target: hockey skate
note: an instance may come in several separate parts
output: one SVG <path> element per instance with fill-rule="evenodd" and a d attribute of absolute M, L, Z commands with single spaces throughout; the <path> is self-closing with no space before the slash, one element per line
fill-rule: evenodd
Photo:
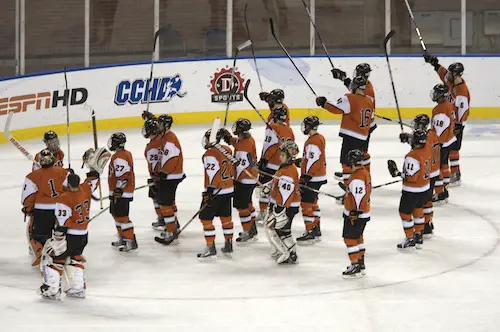
<path fill-rule="evenodd" d="M 227 257 L 232 258 L 233 249 L 232 242 L 231 240 L 226 240 L 225 243 L 224 247 L 221 250 L 223 254 Z"/>
<path fill-rule="evenodd" d="M 340 172 L 335 172 L 334 175 L 334 179 L 338 181 L 343 181 L 343 173 L 342 171 Z"/>
<path fill-rule="evenodd" d="M 363 255 L 364 256 L 360 256 L 358 260 L 358 263 L 360 267 L 360 271 L 363 276 L 366 275 L 366 271 L 365 260 L 365 256 Z"/>
<path fill-rule="evenodd" d="M 322 235 L 320 225 L 320 223 L 318 223 L 313 229 L 312 231 L 316 241 L 317 242 L 321 241 L 321 237 Z"/>
<path fill-rule="evenodd" d="M 287 260 L 284 261 L 279 263 L 280 265 L 289 264 L 298 264 L 298 257 L 295 251 L 291 251 L 289 256 Z"/>
<path fill-rule="evenodd" d="M 397 249 L 401 251 L 407 251 L 414 250 L 415 248 L 415 243 L 414 238 L 405 238 L 401 243 L 397 244 Z"/>
<path fill-rule="evenodd" d="M 415 233 L 414 237 L 415 247 L 417 249 L 423 249 L 423 245 L 424 243 L 423 238 L 423 234 L 421 233 Z"/>
<path fill-rule="evenodd" d="M 114 247 L 118 248 L 124 246 L 125 244 L 124 238 L 118 235 L 117 236 L 117 240 L 112 242 L 111 245 Z"/>
<path fill-rule="evenodd" d="M 165 228 L 165 222 L 163 217 L 158 217 L 156 221 L 152 223 L 152 228 L 159 231 L 163 231 Z"/>
<path fill-rule="evenodd" d="M 244 231 L 239 233 L 239 237 L 236 240 L 237 244 L 239 245 L 243 245 L 250 244 L 254 242 L 258 241 L 257 230 L 256 223 L 253 223 L 249 231 Z"/>
<path fill-rule="evenodd" d="M 211 245 L 206 247 L 203 253 L 196 254 L 199 261 L 216 261 L 217 259 L 217 253 L 216 249 L 215 244 L 213 244 Z"/>
<path fill-rule="evenodd" d="M 46 299 L 55 300 L 60 300 L 61 298 L 61 291 L 60 286 L 58 289 L 54 287 L 50 287 L 50 286 L 46 284 L 42 284 L 42 285 L 37 291 L 38 294 L 42 296 L 42 298 Z"/>
<path fill-rule="evenodd" d="M 451 174 L 449 186 L 453 187 L 460 186 L 461 184 L 461 174 L 460 172 L 456 172 L 458 173 Z"/>
<path fill-rule="evenodd" d="M 432 220 L 430 221 L 424 225 L 424 235 L 423 233 L 424 239 L 430 239 L 434 234 L 434 225 L 432 224 Z"/>
<path fill-rule="evenodd" d="M 135 250 L 139 247 L 138 246 L 135 235 L 133 239 L 124 239 L 124 245 L 118 249 L 122 252 L 128 252 L 134 250 Z"/>
<path fill-rule="evenodd" d="M 85 298 L 86 293 L 85 289 L 75 290 L 74 290 L 70 288 L 70 289 L 66 291 L 66 296 L 74 298 Z"/>
<path fill-rule="evenodd" d="M 176 233 L 180 232 L 176 228 L 175 232 L 165 232 L 165 231 L 161 233 L 160 237 L 155 237 L 154 240 L 159 243 L 166 245 L 170 245 L 171 244 L 175 245 L 179 244 L 179 241 L 177 237 L 176 238 Z"/>
<path fill-rule="evenodd" d="M 302 245 L 313 245 L 316 243 L 316 239 L 313 230 L 312 230 L 308 232 L 304 232 L 303 235 L 297 238 L 296 237 L 297 244 Z"/>
<path fill-rule="evenodd" d="M 445 189 L 439 194 L 434 194 L 432 198 L 432 201 L 434 205 L 443 205 L 447 203 L 448 203 L 449 194 L 447 189 Z"/>
<path fill-rule="evenodd" d="M 346 268 L 346 270 L 342 272 L 342 277 L 345 279 L 349 279 L 360 278 L 364 275 L 361 273 L 361 269 L 360 264 L 356 263 L 357 264 L 352 264 Z"/>

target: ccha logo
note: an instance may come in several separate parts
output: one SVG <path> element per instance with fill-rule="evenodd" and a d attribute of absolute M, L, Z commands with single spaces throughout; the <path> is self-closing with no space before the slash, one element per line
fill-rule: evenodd
<path fill-rule="evenodd" d="M 165 102 L 170 102 L 173 97 L 177 96 L 182 99 L 186 94 L 186 92 L 181 92 L 183 81 L 180 75 L 177 74 L 172 77 L 166 77 L 154 78 L 150 89 L 150 79 L 135 79 L 134 81 L 126 80 L 121 81 L 117 86 L 114 101 L 117 106 L 125 105 L 127 102 L 131 104 L 147 103 L 148 96 L 151 96 L 150 103 Z"/>
<path fill-rule="evenodd" d="M 212 102 L 216 103 L 227 102 L 238 102 L 243 101 L 243 93 L 245 80 L 241 77 L 241 73 L 237 71 L 236 67 L 233 74 L 232 69 L 227 66 L 216 73 L 211 78 L 210 85 L 207 87 L 210 87 L 210 91 L 213 93 L 211 97 Z"/>
<path fill-rule="evenodd" d="M 77 88 L 73 89 L 61 91 L 57 90 L 51 92 L 47 91 L 43 92 L 33 93 L 4 98 L 0 98 L 0 115 L 5 115 L 10 112 L 26 112 L 29 105 L 35 105 L 35 110 L 56 108 L 61 106 L 60 102 L 62 101 L 62 106 L 65 107 L 69 100 L 69 105 L 77 105 L 85 103 L 88 97 L 88 90 L 85 88 Z"/>

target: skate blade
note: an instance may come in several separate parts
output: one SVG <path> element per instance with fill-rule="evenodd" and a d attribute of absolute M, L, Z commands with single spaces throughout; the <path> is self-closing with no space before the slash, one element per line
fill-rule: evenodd
<path fill-rule="evenodd" d="M 313 240 L 299 241 L 297 241 L 297 244 L 301 246 L 311 246 L 315 244 L 316 244 L 316 240 L 314 238 Z"/>
<path fill-rule="evenodd" d="M 232 253 L 233 252 L 229 252 L 227 253 L 223 252 L 223 255 L 228 258 L 232 258 L 231 259 L 233 258 Z"/>
<path fill-rule="evenodd" d="M 451 182 L 449 183 L 449 187 L 456 187 L 461 186 L 461 181 L 456 181 L 458 182 Z"/>
<path fill-rule="evenodd" d="M 218 260 L 217 256 L 209 256 L 207 257 L 197 257 L 198 261 L 203 262 L 214 262 Z"/>
<path fill-rule="evenodd" d="M 177 239 L 175 239 L 171 242 L 170 243 L 166 242 L 166 239 L 160 237 L 156 237 L 153 239 L 157 242 L 166 246 L 173 245 L 177 245 L 179 244 L 179 240 Z"/>
<path fill-rule="evenodd" d="M 406 252 L 410 252 L 415 251 L 415 246 L 410 246 L 412 247 L 401 248 L 397 247 L 397 250 L 404 253 Z"/>
<path fill-rule="evenodd" d="M 362 278 L 364 276 L 361 272 L 359 273 L 347 275 L 342 274 L 344 275 L 342 275 L 343 279 L 350 280 L 354 280 Z"/>
<path fill-rule="evenodd" d="M 420 250 L 424 248 L 423 245 L 424 244 L 416 244 L 415 247 L 415 249 Z"/>
<path fill-rule="evenodd" d="M 124 249 L 126 248 L 122 247 L 118 249 L 120 250 L 118 251 L 123 252 L 131 252 L 136 250 L 139 248 Z"/>
<path fill-rule="evenodd" d="M 364 276 L 367 274 L 366 271 L 366 269 L 362 269 L 364 270 L 361 270 L 361 275 Z"/>
<path fill-rule="evenodd" d="M 256 236 L 254 236 L 254 237 L 246 241 L 237 241 L 236 239 L 236 245 L 240 246 L 244 247 L 242 246 L 247 246 L 258 241 L 258 237 Z"/>
<path fill-rule="evenodd" d="M 85 297 L 85 293 L 72 293 L 66 292 L 66 296 L 70 298 L 84 299 Z"/>
<path fill-rule="evenodd" d="M 430 239 L 434 237 L 434 234 L 432 233 L 428 233 L 430 234 L 424 234 L 423 237 L 425 239 Z"/>
<path fill-rule="evenodd" d="M 156 231 L 164 231 L 165 229 L 164 225 L 163 227 L 159 226 L 152 226 L 152 228 Z"/>

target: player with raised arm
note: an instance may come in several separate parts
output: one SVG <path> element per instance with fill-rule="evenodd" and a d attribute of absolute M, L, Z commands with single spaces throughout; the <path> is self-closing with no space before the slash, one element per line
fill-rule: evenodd
<path fill-rule="evenodd" d="M 283 90 L 279 89 L 273 89 L 270 93 L 264 92 L 258 93 L 261 100 L 267 103 L 271 111 L 268 117 L 268 122 L 273 124 L 274 120 L 274 111 L 279 108 L 283 107 L 287 112 L 286 118 L 284 122 L 288 127 L 290 124 L 290 117 L 289 110 L 287 106 L 284 102 L 285 95 Z"/>
<path fill-rule="evenodd" d="M 250 166 L 256 163 L 257 157 L 255 139 L 250 135 L 251 123 L 248 119 L 240 118 L 233 125 L 232 129 L 233 133 L 237 137 L 233 137 L 225 128 L 220 129 L 222 137 L 227 144 L 234 146 L 234 157 L 239 161 L 239 165 L 234 165 L 233 173 L 234 177 L 234 206 L 238 211 L 243 231 L 236 240 L 237 244 L 250 243 L 257 241 L 257 229 L 255 224 L 256 214 L 255 209 L 252 203 L 252 195 L 257 182 L 258 173 Z"/>
<path fill-rule="evenodd" d="M 300 200 L 301 200 L 299 186 L 293 183 L 298 183 L 299 177 L 297 169 L 295 165 L 295 159 L 299 152 L 298 145 L 294 142 L 289 140 L 282 143 L 279 148 L 281 164 L 275 175 L 278 178 L 274 178 L 271 184 L 267 184 L 263 190 L 270 191 L 270 202 L 269 213 L 265 225 L 265 230 L 272 247 L 271 256 L 276 259 L 277 264 L 298 263 L 298 257 L 296 251 L 296 244 L 291 233 L 291 227 L 294 216 L 299 212 Z"/>
<path fill-rule="evenodd" d="M 116 228 L 118 232 L 118 237 L 117 241 L 112 242 L 112 246 L 118 248 L 123 252 L 128 252 L 132 250 L 136 250 L 138 246 L 134 232 L 134 226 L 129 217 L 130 203 L 133 199 L 133 195 L 135 187 L 135 177 L 132 154 L 125 149 L 126 137 L 124 133 L 119 132 L 112 134 L 108 142 L 108 149 L 114 153 L 110 160 L 109 167 L 108 183 L 110 195 L 110 212 L 114 219 Z"/>
<path fill-rule="evenodd" d="M 461 175 L 459 163 L 460 158 L 459 153 L 462 145 L 463 133 L 470 111 L 470 95 L 469 90 L 465 81 L 462 77 L 464 70 L 463 64 L 459 62 L 452 63 L 447 69 L 440 65 L 437 57 L 428 54 L 424 54 L 425 61 L 432 65 L 438 74 L 443 83 L 447 85 L 450 92 L 448 96 L 455 109 L 455 118 L 454 133 L 457 139 L 456 142 L 451 145 L 449 155 L 451 170 L 450 185 L 461 185 Z"/>
<path fill-rule="evenodd" d="M 301 172 L 300 183 L 314 189 L 319 190 L 321 186 L 327 183 L 326 162 L 326 157 L 325 150 L 326 142 L 324 136 L 317 132 L 320 124 L 318 116 L 308 116 L 302 122 L 301 127 L 303 134 L 309 136 L 304 145 L 302 160 L 301 158 L 300 162 Z M 318 203 L 318 193 L 301 187 L 301 208 L 306 230 L 304 234 L 296 239 L 298 244 L 313 244 L 321 239 L 320 221 L 321 213 Z"/>
<path fill-rule="evenodd" d="M 344 218 L 343 233 L 343 238 L 347 247 L 347 251 L 351 264 L 342 274 L 344 278 L 360 277 L 365 274 L 365 256 L 366 250 L 363 235 L 366 224 L 371 218 L 370 210 L 371 184 L 371 178 L 369 173 L 363 165 L 364 155 L 363 151 L 356 149 L 348 152 L 347 161 L 352 170 L 351 176 L 348 180 L 346 186 L 347 191 L 344 203 L 343 220 Z"/>
<path fill-rule="evenodd" d="M 55 161 L 54 166 L 64 167 L 64 163 L 63 161 L 64 157 L 64 153 L 60 148 L 60 144 L 58 136 L 54 131 L 50 130 L 44 134 L 43 142 L 45 143 L 47 149 L 53 154 Z M 41 168 L 40 163 L 41 151 L 35 155 L 32 170 L 36 170 Z"/>
<path fill-rule="evenodd" d="M 31 250 L 34 254 L 33 266 L 39 266 L 43 247 L 45 243 L 52 235 L 52 230 L 55 224 L 55 217 L 54 212 L 56 205 L 57 199 L 63 192 L 63 187 L 67 186 L 67 178 L 69 171 L 61 167 L 55 165 L 55 158 L 50 150 L 44 149 L 39 154 L 39 165 L 42 167 L 33 171 L 26 176 L 23 188 L 21 200 L 23 213 L 30 218 L 31 231 L 29 233 L 29 238 Z"/>
<path fill-rule="evenodd" d="M 426 146 L 427 136 L 427 132 L 421 129 L 416 129 L 411 136 L 411 150 L 405 157 L 402 172 L 399 172 L 396 163 L 392 160 L 388 160 L 388 167 L 390 174 L 394 177 L 402 176 L 403 180 L 403 188 L 399 208 L 399 212 L 405 234 L 405 239 L 396 246 L 400 250 L 404 250 L 416 248 L 421 249 L 423 245 L 423 233 L 425 221 L 423 208 L 429 197 L 430 183 L 431 157 L 431 152 Z"/>

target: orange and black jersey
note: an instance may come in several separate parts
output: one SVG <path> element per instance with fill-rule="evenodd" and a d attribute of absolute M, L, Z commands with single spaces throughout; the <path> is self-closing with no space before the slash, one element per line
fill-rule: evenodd
<path fill-rule="evenodd" d="M 46 210 L 51 210 L 55 209 L 55 205 L 59 196 L 63 193 L 63 187 L 67 185 L 67 177 L 69 173 L 66 169 L 58 166 L 52 166 L 47 168 L 41 168 L 33 171 L 26 176 L 23 188 L 21 201 L 24 207 Z"/>
<path fill-rule="evenodd" d="M 457 140 L 454 134 L 455 119 L 454 110 L 454 106 L 447 100 L 442 103 L 437 105 L 436 105 L 432 112 L 432 126 L 436 131 L 439 138 L 440 143 L 445 147 L 449 146 Z"/>
<path fill-rule="evenodd" d="M 430 187 L 431 154 L 428 148 L 425 147 L 417 149 L 412 149 L 405 157 L 402 173 L 403 181 L 403 191 L 417 193 L 422 193 L 427 191 Z"/>
<path fill-rule="evenodd" d="M 373 103 L 374 111 L 374 113 L 376 108 L 375 93 L 373 85 L 369 79 L 367 82 L 367 83 L 366 87 L 364 91 L 365 92 L 365 96 L 369 97 Z M 375 119 L 375 117 L 372 117 L 370 123 L 370 131 L 373 131 L 377 126 Z"/>
<path fill-rule="evenodd" d="M 370 174 L 363 166 L 353 172 L 347 182 L 346 186 L 347 190 L 344 202 L 344 215 L 348 216 L 351 211 L 356 211 L 361 212 L 358 216 L 358 218 L 370 218 L 370 200 L 372 188 Z"/>
<path fill-rule="evenodd" d="M 301 164 L 301 174 L 306 174 L 311 176 L 310 182 L 322 182 L 327 180 L 326 171 L 326 159 L 325 150 L 326 142 L 324 136 L 318 133 L 317 133 L 309 137 L 308 138 L 304 145 L 303 156 Z"/>
<path fill-rule="evenodd" d="M 448 82 L 446 76 L 448 72 L 447 69 L 441 66 L 438 71 L 438 74 L 443 83 L 449 87 L 450 92 L 449 99 L 451 103 L 455 106 L 456 114 L 456 122 L 461 123 L 466 122 L 469 116 L 470 110 L 470 94 L 466 82 L 462 78 L 462 82 L 455 86 L 452 82 Z"/>
<path fill-rule="evenodd" d="M 242 138 L 234 137 L 231 140 L 231 144 L 234 148 L 234 156 L 240 163 L 236 166 L 235 164 L 233 170 L 234 180 L 240 183 L 245 184 L 256 184 L 256 178 L 258 178 L 258 174 L 256 170 L 249 166 L 256 163 L 257 157 L 255 139 L 251 136 Z M 250 156 L 252 160 L 248 160 Z M 251 177 L 246 173 L 250 173 Z"/>
<path fill-rule="evenodd" d="M 99 177 L 87 177 L 84 183 L 80 184 L 78 191 L 75 192 L 71 191 L 67 191 L 60 196 L 56 204 L 55 211 L 57 222 L 60 227 L 67 227 L 67 234 L 74 235 L 84 235 L 88 233 L 87 228 L 90 220 L 89 209 L 90 211 L 91 196 L 92 192 L 97 188 L 99 181 Z"/>
<path fill-rule="evenodd" d="M 371 99 L 368 96 L 349 93 L 338 99 L 334 104 L 327 102 L 324 107 L 328 111 L 335 114 L 342 114 L 341 127 L 339 133 L 341 137 L 347 136 L 366 141 L 370 131 L 370 127 L 374 117 L 374 105 Z"/>
<path fill-rule="evenodd" d="M 283 108 L 285 108 L 287 112 L 287 115 L 285 120 L 284 122 L 288 127 L 290 124 L 290 114 L 289 109 L 286 104 L 282 104 Z M 270 113 L 268 117 L 268 123 L 274 123 L 273 116 L 273 111 L 274 110 L 270 109 Z"/>
<path fill-rule="evenodd" d="M 293 183 L 299 183 L 299 179 L 298 172 L 296 166 L 292 163 L 285 163 L 287 164 L 282 164 L 275 174 L 277 178 L 273 179 L 273 182 L 270 197 L 270 202 L 279 206 L 287 207 L 299 207 L 300 205 L 301 198 L 299 186 Z"/>
<path fill-rule="evenodd" d="M 431 161 L 430 178 L 434 178 L 440 176 L 440 154 L 441 146 L 439 141 L 439 137 L 438 137 L 434 128 L 431 128 L 427 133 L 428 135 L 425 147 L 431 155 Z"/>
<path fill-rule="evenodd" d="M 60 149 L 53 153 L 55 161 L 54 166 L 56 166 L 63 167 L 64 165 L 63 161 L 65 156 L 63 151 Z M 39 152 L 35 155 L 32 169 L 32 170 L 36 170 L 41 168 L 40 163 L 40 152 Z"/>
<path fill-rule="evenodd" d="M 270 169 L 277 170 L 281 162 L 279 158 L 280 154 L 278 150 L 279 146 L 286 140 L 290 140 L 294 141 L 294 136 L 293 131 L 290 127 L 285 124 L 281 123 L 273 123 L 268 127 L 266 129 L 265 134 L 265 138 L 262 151 L 261 158 L 264 158 L 268 160 L 268 165 L 266 166 Z"/>
<path fill-rule="evenodd" d="M 234 190 L 233 185 L 233 165 L 216 147 L 211 147 L 203 154 L 202 160 L 204 167 L 204 182 L 205 192 L 209 188 L 213 188 L 214 193 L 217 192 L 217 195 L 221 195 L 232 194 Z M 221 145 L 225 150 L 232 154 L 232 150 L 227 146 Z"/>
<path fill-rule="evenodd" d="M 135 178 L 132 154 L 126 150 L 119 150 L 112 156 L 110 160 L 109 167 L 108 184 L 110 193 L 111 193 L 118 188 L 123 190 L 122 197 L 132 199 L 135 187 Z"/>
<path fill-rule="evenodd" d="M 172 131 L 169 131 L 163 135 L 161 139 L 162 140 L 161 157 L 161 163 L 159 166 L 160 170 L 159 171 L 167 174 L 167 180 L 182 179 L 186 176 L 183 171 L 183 155 L 181 146 L 177 137 Z"/>
<path fill-rule="evenodd" d="M 160 160 L 161 156 L 161 139 L 162 135 L 158 135 L 154 137 L 150 140 L 150 141 L 146 146 L 144 154 L 147 162 L 148 164 L 148 169 L 150 176 L 158 172 L 157 166 Z"/>

